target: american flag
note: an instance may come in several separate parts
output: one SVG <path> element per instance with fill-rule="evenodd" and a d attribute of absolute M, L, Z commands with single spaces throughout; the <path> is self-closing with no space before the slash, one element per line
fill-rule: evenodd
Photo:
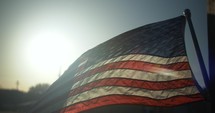
<path fill-rule="evenodd" d="M 117 36 L 89 50 L 79 57 L 69 68 L 50 88 L 40 101 L 34 107 L 30 113 L 77 113 L 81 112 L 86 113 L 127 113 L 134 112 L 139 113 L 146 112 L 161 113 L 165 112 L 184 113 L 192 112 L 199 113 L 205 108 L 205 100 L 199 91 L 191 70 L 186 52 L 184 39 L 185 23 L 185 16 L 181 16 L 174 18 L 146 25 L 124 33 Z M 196 110 L 192 108 L 196 106 Z M 205 113 L 208 112 L 204 110 Z"/>

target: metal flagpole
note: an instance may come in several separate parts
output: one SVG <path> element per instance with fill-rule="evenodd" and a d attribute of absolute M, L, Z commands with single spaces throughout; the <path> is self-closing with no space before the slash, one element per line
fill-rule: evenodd
<path fill-rule="evenodd" d="M 186 18 L 187 21 L 189 26 L 193 41 L 196 52 L 198 59 L 201 70 L 203 77 L 206 87 L 206 92 L 209 93 L 211 93 L 207 91 L 210 91 L 209 78 L 206 68 L 204 64 L 203 58 L 201 53 L 199 45 L 197 39 L 194 29 L 191 19 L 191 14 L 189 9 L 185 9 L 183 13 Z"/>

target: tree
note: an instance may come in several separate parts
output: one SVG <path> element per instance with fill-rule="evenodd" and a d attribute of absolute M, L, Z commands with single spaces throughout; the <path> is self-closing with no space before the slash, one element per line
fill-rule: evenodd
<path fill-rule="evenodd" d="M 28 93 L 31 94 L 40 95 L 44 93 L 49 87 L 50 85 L 46 83 L 40 84 L 42 83 L 38 84 L 34 86 L 30 87 Z"/>

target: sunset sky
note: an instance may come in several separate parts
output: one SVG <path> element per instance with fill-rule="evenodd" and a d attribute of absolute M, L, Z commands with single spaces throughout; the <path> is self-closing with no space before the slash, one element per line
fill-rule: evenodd
<path fill-rule="evenodd" d="M 175 17 L 181 15 L 184 9 L 188 8 L 191 10 L 193 22 L 203 55 L 207 69 L 208 69 L 208 63 L 207 32 L 206 1 L 202 0 L 123 0 L 33 0 L 0 0 L 0 88 L 9 89 L 16 89 L 16 82 L 19 81 L 19 90 L 28 91 L 28 88 L 39 83 L 53 83 L 73 62 L 76 59 L 84 52 L 109 39 L 117 35 L 132 29 L 151 23 Z M 195 75 L 201 86 L 204 87 L 196 58 L 191 39 L 190 33 L 188 27 L 186 27 L 186 37 L 187 52 L 191 62 L 191 66 Z"/>

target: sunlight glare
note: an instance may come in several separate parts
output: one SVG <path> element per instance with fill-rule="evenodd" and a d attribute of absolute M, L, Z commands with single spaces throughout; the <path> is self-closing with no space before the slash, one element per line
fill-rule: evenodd
<path fill-rule="evenodd" d="M 53 31 L 43 30 L 36 34 L 32 34 L 31 41 L 29 42 L 28 49 L 27 51 L 28 55 L 27 57 L 29 62 L 35 67 L 47 70 L 57 70 L 65 63 L 69 56 L 68 54 L 70 47 L 69 41 L 66 38 L 63 33 L 55 31 Z"/>

